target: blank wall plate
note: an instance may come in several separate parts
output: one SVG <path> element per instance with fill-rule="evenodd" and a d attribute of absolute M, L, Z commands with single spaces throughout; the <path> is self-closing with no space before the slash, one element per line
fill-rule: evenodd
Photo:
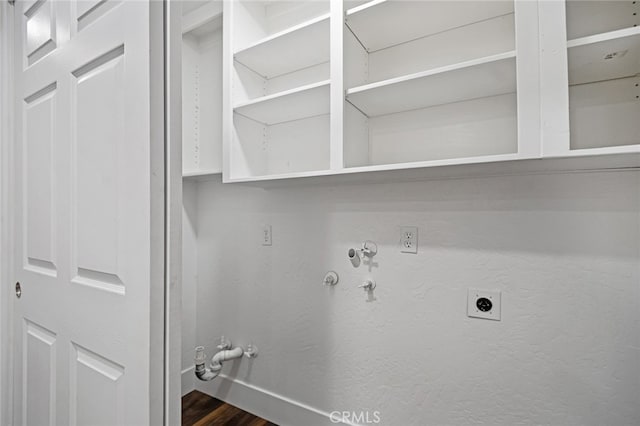
<path fill-rule="evenodd" d="M 480 318 L 494 320 L 501 320 L 501 291 L 495 290 L 485 290 L 473 288 L 469 288 L 468 293 L 468 300 L 467 315 L 470 317 Z"/>
<path fill-rule="evenodd" d="M 271 246 L 272 244 L 272 229 L 271 225 L 263 225 L 262 230 L 262 245 L 265 246 Z"/>
<path fill-rule="evenodd" d="M 401 226 L 400 247 L 400 251 L 403 253 L 417 253 L 418 249 L 418 228 L 410 226 Z"/>

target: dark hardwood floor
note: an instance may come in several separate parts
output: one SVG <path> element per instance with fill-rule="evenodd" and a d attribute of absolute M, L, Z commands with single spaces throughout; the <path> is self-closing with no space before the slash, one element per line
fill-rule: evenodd
<path fill-rule="evenodd" d="M 193 391 L 182 397 L 182 426 L 208 426 L 212 425 L 219 426 L 278 426 L 274 424 L 207 395 L 197 391 Z"/>

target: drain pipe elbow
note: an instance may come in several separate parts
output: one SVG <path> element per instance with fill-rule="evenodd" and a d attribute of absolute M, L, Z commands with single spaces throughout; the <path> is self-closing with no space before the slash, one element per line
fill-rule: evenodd
<path fill-rule="evenodd" d="M 212 380 L 218 376 L 220 371 L 215 372 L 207 368 L 206 368 L 204 364 L 196 364 L 195 367 L 195 374 L 198 379 L 202 381 L 208 381 Z"/>
<path fill-rule="evenodd" d="M 213 357 L 209 368 L 205 367 L 205 358 L 204 347 L 200 346 L 196 348 L 196 354 L 194 359 L 195 365 L 195 374 L 198 379 L 204 381 L 208 381 L 212 380 L 218 376 L 222 368 L 222 364 L 224 361 L 236 359 L 242 357 L 244 352 L 240 346 L 230 350 L 222 350 L 216 353 Z"/>
<path fill-rule="evenodd" d="M 237 359 L 242 357 L 244 353 L 243 349 L 241 347 L 237 347 L 230 350 L 222 350 L 216 353 L 212 358 L 210 368 L 215 371 L 219 371 L 222 367 L 222 362 L 229 360 Z"/>

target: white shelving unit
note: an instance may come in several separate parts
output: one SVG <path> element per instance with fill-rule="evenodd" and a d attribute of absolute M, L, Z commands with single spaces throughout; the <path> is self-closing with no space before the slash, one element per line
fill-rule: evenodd
<path fill-rule="evenodd" d="M 590 155 L 640 153 L 640 81 L 640 7 L 637 2 L 612 0 L 525 1 L 485 0 L 449 1 L 383 0 L 315 1 L 234 0 L 224 3 L 222 137 L 224 146 L 223 181 L 243 182 L 380 171 Z"/>
<path fill-rule="evenodd" d="M 225 181 L 258 179 L 268 176 L 319 172 L 329 169 L 330 134 L 330 92 L 332 82 L 330 72 L 330 5 L 328 1 L 307 1 L 291 2 L 239 0 L 225 3 L 225 15 L 230 23 L 225 51 L 228 81 L 225 100 L 227 107 L 227 141 L 231 143 L 227 151 Z"/>
<path fill-rule="evenodd" d="M 518 154 L 516 41 L 514 1 L 466 1 L 460 2 L 428 1 L 374 0 L 345 11 L 345 65 L 344 76 L 346 87 L 344 157 L 345 167 L 378 167 L 388 164 L 406 168 L 413 163 L 427 164 L 432 161 L 456 160 L 487 156 L 510 158 Z"/>
<path fill-rule="evenodd" d="M 607 1 L 599 2 L 571 0 L 566 3 L 567 28 L 568 86 L 569 121 L 570 131 L 569 153 L 581 155 L 640 151 L 640 61 L 640 4 L 630 1 Z"/>
<path fill-rule="evenodd" d="M 183 141 L 183 177 L 195 177 L 222 173 L 222 22 L 222 10 L 219 4 L 211 1 L 183 15 L 182 73 Z"/>

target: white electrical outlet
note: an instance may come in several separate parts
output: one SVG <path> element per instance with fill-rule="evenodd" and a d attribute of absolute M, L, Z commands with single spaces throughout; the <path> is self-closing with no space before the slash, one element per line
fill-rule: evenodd
<path fill-rule="evenodd" d="M 402 228 L 401 226 L 400 251 L 403 253 L 417 253 L 418 249 L 418 227 L 403 226 Z"/>
<path fill-rule="evenodd" d="M 271 246 L 272 244 L 272 229 L 271 225 L 263 225 L 262 232 L 262 245 L 265 246 Z"/>
<path fill-rule="evenodd" d="M 468 300 L 467 315 L 471 317 L 495 320 L 501 320 L 501 292 L 496 290 L 486 290 L 471 288 L 468 289 Z"/>

